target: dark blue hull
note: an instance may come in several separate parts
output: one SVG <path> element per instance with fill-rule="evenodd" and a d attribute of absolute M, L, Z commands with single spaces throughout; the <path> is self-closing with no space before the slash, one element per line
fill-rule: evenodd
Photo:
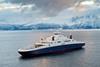
<path fill-rule="evenodd" d="M 42 54 L 55 53 L 66 52 L 64 51 L 71 50 L 81 48 L 83 48 L 81 47 L 85 45 L 85 43 L 81 43 L 79 44 L 75 44 L 63 45 L 55 46 L 41 49 L 32 51 L 22 52 L 19 51 L 19 53 L 23 56 L 27 56 L 38 55 Z"/>

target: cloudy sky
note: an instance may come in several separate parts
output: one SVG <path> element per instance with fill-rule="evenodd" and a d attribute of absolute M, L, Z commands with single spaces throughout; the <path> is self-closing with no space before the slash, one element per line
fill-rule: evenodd
<path fill-rule="evenodd" d="M 86 9 L 82 7 L 84 6 L 82 5 L 95 5 L 93 4 L 97 1 L 100 2 L 100 0 L 83 0 L 85 1 L 81 0 L 0 0 L 0 24 L 8 23 L 9 25 L 9 23 L 12 24 L 12 23 L 14 24 L 18 23 L 19 24 L 28 23 L 32 23 L 47 22 L 59 22 L 57 21 L 58 19 L 62 18 L 67 18 L 68 16 L 67 17 L 68 13 L 67 14 L 68 10 L 70 12 L 69 10 L 73 10 L 74 9 L 74 10 L 83 11 Z M 62 16 L 65 14 L 67 16 Z M 62 19 L 61 19 L 61 21 L 59 20 L 61 23 Z M 78 8 L 74 8 L 75 7 L 76 7 Z"/>

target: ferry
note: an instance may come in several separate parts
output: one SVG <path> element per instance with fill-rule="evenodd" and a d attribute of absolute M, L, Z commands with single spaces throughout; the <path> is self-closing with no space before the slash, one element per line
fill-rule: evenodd
<path fill-rule="evenodd" d="M 28 48 L 24 48 L 18 49 L 18 53 L 22 55 L 23 56 L 33 56 L 43 54 L 47 54 L 50 53 L 48 54 L 53 53 L 66 52 L 66 51 L 76 49 L 82 48 L 85 44 L 85 42 L 79 41 L 74 40 L 72 37 L 72 36 L 71 34 L 69 38 L 66 36 L 60 33 L 54 33 L 53 35 L 46 38 L 45 39 L 41 38 L 42 39 L 38 42 L 34 44 L 30 47 Z"/>

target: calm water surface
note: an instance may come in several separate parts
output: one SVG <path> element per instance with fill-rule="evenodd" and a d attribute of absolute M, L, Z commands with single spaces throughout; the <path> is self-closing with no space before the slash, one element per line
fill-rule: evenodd
<path fill-rule="evenodd" d="M 64 53 L 65 54 L 53 55 L 49 55 L 37 57 L 27 58 L 21 58 L 21 57 L 17 52 L 18 49 L 24 47 L 30 46 L 34 43 L 36 42 L 42 37 L 50 36 L 53 32 L 54 31 L 0 31 L 0 67 L 100 67 L 100 32 L 99 30 L 97 31 L 62 31 L 63 34 L 68 35 L 71 33 L 72 34 L 74 39 L 86 42 L 86 47 L 85 45 L 84 49 L 68 52 Z"/>

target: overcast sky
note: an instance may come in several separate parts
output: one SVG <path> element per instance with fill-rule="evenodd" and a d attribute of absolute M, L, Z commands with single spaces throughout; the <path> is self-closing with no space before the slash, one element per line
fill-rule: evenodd
<path fill-rule="evenodd" d="M 97 0 L 89 0 L 84 2 L 82 1 L 84 0 L 0 0 L 0 23 L 15 23 L 13 24 L 19 23 L 17 24 L 22 23 L 34 23 L 41 22 L 46 20 L 48 22 L 53 22 L 54 18 L 56 22 L 57 19 L 58 21 L 57 17 L 61 15 L 63 11 L 64 12 L 67 8 L 68 10 L 71 9 L 71 7 L 76 6 L 77 6 L 77 4 L 81 5 L 78 3 L 82 2 L 81 4 L 89 4 L 91 5 L 95 3 L 93 2 Z M 100 0 L 98 0 L 99 2 Z M 67 19 L 67 16 L 66 17 Z M 51 20 L 53 21 L 50 21 Z"/>

